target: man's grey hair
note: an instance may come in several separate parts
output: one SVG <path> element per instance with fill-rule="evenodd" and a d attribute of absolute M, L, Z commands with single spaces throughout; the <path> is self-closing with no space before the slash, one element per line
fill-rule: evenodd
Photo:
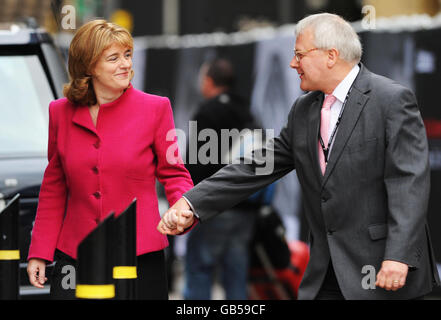
<path fill-rule="evenodd" d="M 337 15 L 326 13 L 322 13 L 320 14 L 315 14 L 307 17 L 298 22 L 295 33 L 296 33 L 296 38 L 306 30 L 312 30 L 314 37 L 314 43 L 317 48 L 326 50 L 337 49 L 340 54 L 340 58 L 348 62 L 359 64 L 362 54 L 362 46 L 358 35 L 349 23 L 339 16 Z"/>

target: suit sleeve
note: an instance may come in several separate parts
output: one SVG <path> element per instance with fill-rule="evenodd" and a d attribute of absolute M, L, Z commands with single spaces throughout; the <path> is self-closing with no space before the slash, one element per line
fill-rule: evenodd
<path fill-rule="evenodd" d="M 190 175 L 184 165 L 179 151 L 176 132 L 174 124 L 173 115 L 169 99 L 163 97 L 162 104 L 158 106 L 156 122 L 157 127 L 155 131 L 154 149 L 157 158 L 156 175 L 159 181 L 164 186 L 166 197 L 171 207 L 184 193 L 193 187 L 193 183 Z"/>
<path fill-rule="evenodd" d="M 386 154 L 384 179 L 387 192 L 389 213 L 388 220 L 388 234 L 384 260 L 392 260 L 402 262 L 417 268 L 422 250 L 421 245 L 425 242 L 418 238 L 425 234 L 424 230 L 430 189 L 430 172 L 428 152 L 428 146 L 425 128 L 413 93 L 407 89 L 402 89 L 392 102 L 388 110 L 386 130 Z"/>
<path fill-rule="evenodd" d="M 34 224 L 28 258 L 38 258 L 53 262 L 53 257 L 64 216 L 66 205 L 67 190 L 65 176 L 60 159 L 57 146 L 57 130 L 56 117 L 54 114 L 54 106 L 52 102 L 49 108 L 49 126 L 48 159 L 49 162 L 45 171 L 39 195 L 39 199 L 35 222 Z"/>
<path fill-rule="evenodd" d="M 191 203 L 201 222 L 210 218 L 232 207 L 246 199 L 254 193 L 277 180 L 295 169 L 295 165 L 291 142 L 293 131 L 293 121 L 295 105 L 288 116 L 288 121 L 278 137 L 270 140 L 263 148 L 254 150 L 249 157 L 242 157 L 240 163 L 227 165 L 210 177 L 200 183 L 190 191 L 184 194 L 187 200 Z"/>

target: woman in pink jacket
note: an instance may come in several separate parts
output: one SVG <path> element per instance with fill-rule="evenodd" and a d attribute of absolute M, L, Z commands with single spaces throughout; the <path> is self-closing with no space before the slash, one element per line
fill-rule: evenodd
<path fill-rule="evenodd" d="M 45 275 L 45 267 L 48 262 L 57 261 L 51 281 L 51 296 L 57 299 L 74 298 L 75 290 L 64 290 L 60 284 L 65 274 L 61 274 L 61 267 L 68 264 L 75 265 L 78 244 L 111 212 L 121 213 L 136 197 L 137 208 L 138 299 L 168 299 L 165 262 L 163 249 L 168 246 L 167 238 L 158 232 L 156 227 L 160 220 L 155 184 L 157 179 L 164 186 L 168 202 L 171 206 L 187 191 L 193 187 L 191 177 L 185 168 L 178 152 L 172 110 L 168 98 L 147 94 L 132 87 L 130 81 L 133 76 L 132 63 L 133 39 L 127 30 L 104 20 L 94 20 L 81 27 L 72 40 L 69 51 L 69 72 L 71 80 L 64 88 L 65 98 L 54 101 L 49 105 L 49 124 L 48 165 L 44 175 L 28 259 L 28 273 L 31 284 L 41 288 L 47 279 Z"/>

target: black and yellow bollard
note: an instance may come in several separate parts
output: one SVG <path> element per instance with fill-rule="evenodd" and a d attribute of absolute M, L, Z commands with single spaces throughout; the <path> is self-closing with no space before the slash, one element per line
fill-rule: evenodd
<path fill-rule="evenodd" d="M 20 196 L 18 193 L 6 206 L 0 213 L 0 300 L 18 300 L 19 296 L 19 264 L 20 260 L 19 241 L 19 202 Z"/>
<path fill-rule="evenodd" d="M 114 257 L 113 278 L 115 283 L 116 295 L 115 299 L 122 300 L 135 300 L 137 290 L 136 286 L 137 282 L 137 267 L 136 244 L 136 198 L 124 212 L 114 219 L 114 237 L 113 239 Z"/>
<path fill-rule="evenodd" d="M 80 299 L 111 299 L 115 297 L 115 286 L 112 277 L 113 258 L 112 249 L 112 235 L 114 220 L 114 212 L 107 217 L 78 245 L 77 266 L 76 289 L 76 297 Z"/>

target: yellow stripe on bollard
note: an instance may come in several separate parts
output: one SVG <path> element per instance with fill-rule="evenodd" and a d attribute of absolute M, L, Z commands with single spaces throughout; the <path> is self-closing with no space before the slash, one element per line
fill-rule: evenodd
<path fill-rule="evenodd" d="M 136 279 L 137 277 L 137 270 L 136 266 L 115 266 L 113 269 L 113 278 L 116 279 Z"/>
<path fill-rule="evenodd" d="M 76 298 L 91 299 L 107 299 L 114 298 L 115 296 L 115 287 L 112 283 L 108 285 L 77 285 L 76 288 Z"/>
<path fill-rule="evenodd" d="M 18 250 L 0 250 L 0 260 L 19 260 L 20 258 L 20 251 Z"/>

